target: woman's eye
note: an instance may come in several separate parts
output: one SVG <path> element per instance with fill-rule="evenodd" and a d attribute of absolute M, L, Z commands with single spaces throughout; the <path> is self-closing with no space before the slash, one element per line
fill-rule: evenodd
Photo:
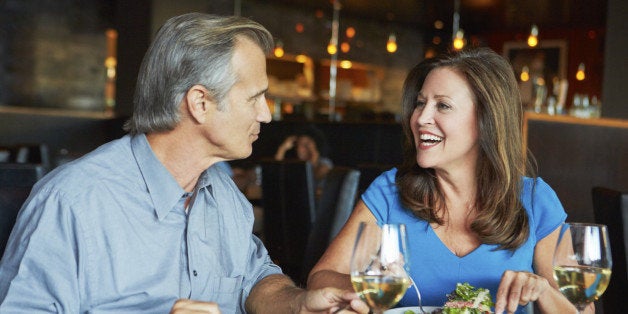
<path fill-rule="evenodd" d="M 417 102 L 416 100 L 415 107 L 421 108 L 425 106 L 425 102 L 423 101 L 418 100 Z"/>
<path fill-rule="evenodd" d="M 452 108 L 447 104 L 439 102 L 437 105 L 439 109 L 444 110 Z"/>

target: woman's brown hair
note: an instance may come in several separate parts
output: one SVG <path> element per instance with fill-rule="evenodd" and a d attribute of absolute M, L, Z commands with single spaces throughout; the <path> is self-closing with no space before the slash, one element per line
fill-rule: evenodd
<path fill-rule="evenodd" d="M 478 189 L 475 206 L 477 215 L 470 227 L 480 238 L 482 243 L 498 245 L 500 249 L 514 249 L 522 245 L 529 235 L 528 218 L 520 200 L 522 179 L 528 169 L 532 172 L 532 167 L 528 167 L 528 159 L 522 145 L 522 116 L 523 112 L 518 85 L 511 66 L 506 60 L 488 48 L 475 48 L 470 50 L 453 52 L 425 60 L 412 69 L 404 83 L 402 99 L 402 124 L 405 137 L 403 162 L 398 171 L 396 179 L 402 203 L 417 216 L 428 221 L 443 224 L 442 216 L 446 211 L 444 197 L 439 188 L 433 169 L 419 167 L 416 160 L 417 152 L 411 128 L 411 116 L 416 106 L 418 94 L 429 72 L 434 69 L 445 67 L 456 71 L 465 77 L 475 97 L 475 105 L 478 127 L 480 152 L 476 176 Z"/>

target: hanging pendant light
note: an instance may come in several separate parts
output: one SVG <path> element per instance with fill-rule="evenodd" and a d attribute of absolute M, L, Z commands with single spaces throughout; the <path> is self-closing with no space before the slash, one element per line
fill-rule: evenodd
<path fill-rule="evenodd" d="M 338 50 L 337 46 L 332 42 L 334 41 L 330 41 L 330 42 L 327 47 L 327 51 L 330 55 L 334 55 L 336 54 Z"/>
<path fill-rule="evenodd" d="M 527 40 L 527 43 L 529 47 L 536 47 L 538 44 L 538 28 L 534 23 L 531 28 L 531 31 L 529 36 Z"/>
<path fill-rule="evenodd" d="M 396 37 L 394 33 L 391 33 L 388 38 L 387 45 L 386 43 L 386 48 L 389 53 L 393 53 L 397 51 L 398 45 L 397 47 Z"/>
<path fill-rule="evenodd" d="M 523 66 L 522 69 L 520 76 L 520 80 L 523 82 L 527 82 L 528 81 L 530 77 L 529 74 L 529 70 L 528 66 Z"/>
<path fill-rule="evenodd" d="M 459 26 L 460 15 L 459 12 L 460 4 L 460 0 L 454 0 L 454 12 L 453 16 L 452 39 L 453 49 L 459 50 L 463 48 L 465 43 L 464 42 L 464 32 Z"/>
<path fill-rule="evenodd" d="M 453 41 L 453 45 L 454 49 L 459 50 L 460 50 L 465 47 L 464 31 L 461 29 L 459 29 L 456 33 Z"/>
<path fill-rule="evenodd" d="M 283 44 L 281 40 L 277 40 L 275 47 L 273 51 L 275 57 L 280 58 L 284 56 L 284 53 Z"/>
<path fill-rule="evenodd" d="M 576 79 L 579 81 L 581 81 L 585 79 L 586 78 L 585 69 L 585 65 L 584 63 L 580 63 L 577 70 L 576 75 Z"/>

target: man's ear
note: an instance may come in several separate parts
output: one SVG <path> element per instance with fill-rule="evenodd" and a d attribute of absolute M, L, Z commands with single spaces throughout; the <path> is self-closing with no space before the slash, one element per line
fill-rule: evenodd
<path fill-rule="evenodd" d="M 185 106 L 188 111 L 191 118 L 196 122 L 201 124 L 204 123 L 207 118 L 207 113 L 213 104 L 213 101 L 207 89 L 201 85 L 193 85 L 187 92 L 185 96 Z"/>

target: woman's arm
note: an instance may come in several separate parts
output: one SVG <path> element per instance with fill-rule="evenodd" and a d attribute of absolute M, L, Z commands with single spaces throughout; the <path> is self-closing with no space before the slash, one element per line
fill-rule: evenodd
<path fill-rule="evenodd" d="M 570 311 L 574 312 L 576 309 L 559 290 L 559 288 L 553 276 L 553 264 L 554 252 L 560 231 L 560 226 L 549 235 L 538 242 L 535 248 L 534 261 L 535 272 L 548 280 L 550 287 L 538 299 L 537 304 L 543 313 L 567 313 Z M 591 303 L 582 313 L 595 313 L 594 303 Z"/>
<path fill-rule="evenodd" d="M 359 200 L 347 222 L 336 237 L 318 262 L 311 271 L 308 278 L 308 289 L 317 289 L 330 286 L 345 289 L 353 289 L 350 280 L 350 261 L 354 242 L 360 222 L 376 222 L 376 219 L 364 203 L 363 201 Z"/>

